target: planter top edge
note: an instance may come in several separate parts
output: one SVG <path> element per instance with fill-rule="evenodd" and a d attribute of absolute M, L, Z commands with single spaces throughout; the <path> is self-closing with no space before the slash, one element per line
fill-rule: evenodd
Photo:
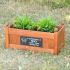
<path fill-rule="evenodd" d="M 38 31 L 30 30 L 18 29 L 10 27 L 11 25 L 12 24 L 8 24 L 4 27 L 6 28 L 18 30 L 29 31 L 34 32 L 45 33 L 51 34 L 58 33 L 63 29 L 64 25 L 63 23 L 59 31 L 51 33 L 52 32 L 46 32 Z"/>

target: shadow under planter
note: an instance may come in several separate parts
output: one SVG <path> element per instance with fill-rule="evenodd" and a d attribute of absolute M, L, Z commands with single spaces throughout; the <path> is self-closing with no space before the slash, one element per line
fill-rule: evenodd
<path fill-rule="evenodd" d="M 53 54 L 58 54 L 60 50 L 60 49 L 64 47 L 64 33 L 65 29 L 64 31 L 64 25 L 61 25 L 61 27 L 58 32 L 51 33 L 49 32 L 43 32 L 37 31 L 25 30 L 13 28 L 10 27 L 12 26 L 7 25 L 5 28 L 5 34 L 6 44 L 6 48 L 13 48 L 27 50 L 31 50 L 37 52 L 37 51 L 42 52 L 49 52 Z"/>

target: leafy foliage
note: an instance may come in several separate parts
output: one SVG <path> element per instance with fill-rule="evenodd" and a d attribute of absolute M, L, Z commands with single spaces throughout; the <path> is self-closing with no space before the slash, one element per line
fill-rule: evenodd
<path fill-rule="evenodd" d="M 56 27 L 56 24 L 54 20 L 53 21 L 50 17 L 48 18 L 42 19 L 38 22 L 39 28 L 38 26 L 38 30 L 43 31 L 50 32 L 54 32 L 54 28 Z"/>
<path fill-rule="evenodd" d="M 14 22 L 13 27 L 20 29 L 32 29 L 31 26 L 32 28 L 32 23 L 31 19 L 29 19 L 26 15 L 25 17 L 21 16 L 20 16 L 16 18 Z"/>
<path fill-rule="evenodd" d="M 14 22 L 13 27 L 19 29 L 32 30 L 38 31 L 49 32 L 54 32 L 54 28 L 56 27 L 56 22 L 49 17 L 49 18 L 40 19 L 39 21 L 35 22 L 31 20 L 31 19 L 26 16 L 25 17 L 21 16 L 23 17 L 17 17 Z"/>

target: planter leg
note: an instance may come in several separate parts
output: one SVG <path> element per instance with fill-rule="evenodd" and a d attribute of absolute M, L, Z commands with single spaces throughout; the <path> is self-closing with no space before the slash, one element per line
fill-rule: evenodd
<path fill-rule="evenodd" d="M 5 30 L 5 40 L 6 48 L 9 48 L 9 38 L 8 27 L 6 27 Z"/>
<path fill-rule="evenodd" d="M 58 35 L 57 31 L 54 35 L 54 43 L 55 41 L 54 50 L 54 54 L 58 55 L 59 51 L 58 44 Z"/>

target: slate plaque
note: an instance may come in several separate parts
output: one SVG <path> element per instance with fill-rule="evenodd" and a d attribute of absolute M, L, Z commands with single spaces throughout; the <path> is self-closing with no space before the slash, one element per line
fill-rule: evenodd
<path fill-rule="evenodd" d="M 42 47 L 42 38 L 38 38 L 32 37 L 21 36 L 20 39 L 20 44 L 23 45 L 31 46 Z"/>

